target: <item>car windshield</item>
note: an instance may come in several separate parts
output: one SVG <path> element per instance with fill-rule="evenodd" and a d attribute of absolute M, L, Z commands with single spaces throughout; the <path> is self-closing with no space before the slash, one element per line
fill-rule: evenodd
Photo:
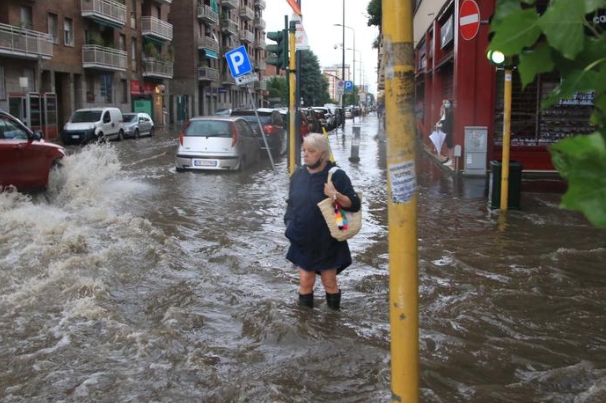
<path fill-rule="evenodd" d="M 190 124 L 184 134 L 185 136 L 190 137 L 222 137 L 231 138 L 231 122 L 227 121 L 197 120 L 199 121 L 193 120 Z"/>
<path fill-rule="evenodd" d="M 71 121 L 73 123 L 94 122 L 97 122 L 101 120 L 101 117 L 102 111 L 78 111 L 73 114 Z"/>
<path fill-rule="evenodd" d="M 125 123 L 130 122 L 136 121 L 137 119 L 137 115 L 135 114 L 123 114 L 123 120 Z"/>

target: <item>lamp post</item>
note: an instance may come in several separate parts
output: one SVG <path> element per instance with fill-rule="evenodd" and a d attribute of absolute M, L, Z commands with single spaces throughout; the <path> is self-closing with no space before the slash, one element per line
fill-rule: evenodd
<path fill-rule="evenodd" d="M 355 29 L 351 27 L 344 24 L 334 24 L 335 26 L 339 26 L 343 27 L 343 77 L 345 74 L 345 61 L 344 63 L 345 55 L 345 38 L 344 29 L 346 28 L 351 30 L 352 31 L 353 39 L 353 47 L 352 52 L 353 56 L 352 71 L 352 82 L 355 89 L 355 60 L 356 62 L 355 55 L 356 50 L 355 41 Z"/>

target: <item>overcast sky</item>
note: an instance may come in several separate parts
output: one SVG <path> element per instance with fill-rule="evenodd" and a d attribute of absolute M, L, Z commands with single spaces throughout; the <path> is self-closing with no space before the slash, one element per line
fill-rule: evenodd
<path fill-rule="evenodd" d="M 301 0 L 304 27 L 306 32 L 310 48 L 319 59 L 320 67 L 324 67 L 342 64 L 342 50 L 340 46 L 343 41 L 343 28 L 333 24 L 343 24 L 343 3 L 345 3 L 345 25 L 354 29 L 345 28 L 345 44 L 346 48 L 345 63 L 351 66 L 355 53 L 355 82 L 358 86 L 360 79 L 360 73 L 363 72 L 362 81 L 369 86 L 369 92 L 376 94 L 377 82 L 376 68 L 377 64 L 377 49 L 373 49 L 372 45 L 378 35 L 378 30 L 376 26 L 369 27 L 367 23 L 368 19 L 366 10 L 369 0 Z M 292 17 L 292 10 L 286 0 L 266 0 L 266 8 L 263 13 L 263 17 L 266 22 L 266 32 L 284 29 L 284 15 L 288 16 L 289 21 Z M 352 50 L 354 46 L 354 34 L 356 53 Z M 268 44 L 273 42 L 267 39 Z"/>

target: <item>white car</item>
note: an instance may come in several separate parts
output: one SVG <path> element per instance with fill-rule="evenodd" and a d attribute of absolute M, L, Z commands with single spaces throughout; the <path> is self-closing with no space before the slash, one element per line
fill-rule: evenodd
<path fill-rule="evenodd" d="M 135 112 L 133 113 L 124 113 L 123 118 L 124 136 L 133 138 L 137 139 L 141 136 L 154 136 L 154 123 L 151 117 L 147 113 L 139 112 Z"/>

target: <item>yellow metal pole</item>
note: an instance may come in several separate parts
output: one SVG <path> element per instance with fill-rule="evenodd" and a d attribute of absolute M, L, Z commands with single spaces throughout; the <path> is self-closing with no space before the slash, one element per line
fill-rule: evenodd
<path fill-rule="evenodd" d="M 414 75 L 413 0 L 383 0 L 382 6 L 383 36 L 385 76 L 385 103 L 387 146 L 389 261 L 390 314 L 391 334 L 391 372 L 392 402 L 415 403 L 419 401 L 419 338 L 418 315 L 418 256 L 417 233 L 417 183 L 415 159 L 417 147 L 415 138 L 414 107 L 415 79 Z"/>
<path fill-rule="evenodd" d="M 511 133 L 511 114 L 512 92 L 512 70 L 509 68 L 504 68 L 504 110 L 503 135 L 502 158 L 501 183 L 500 206 L 501 212 L 506 212 L 508 208 L 509 178 L 510 145 Z"/>
<path fill-rule="evenodd" d="M 296 22 L 291 21 L 289 32 L 289 100 L 289 167 L 290 174 L 292 175 L 296 168 L 296 152 L 300 152 L 300 150 L 295 150 L 296 145 L 296 128 L 295 124 L 296 120 L 296 107 L 295 103 L 296 85 L 296 34 L 295 36 L 296 28 Z"/>

